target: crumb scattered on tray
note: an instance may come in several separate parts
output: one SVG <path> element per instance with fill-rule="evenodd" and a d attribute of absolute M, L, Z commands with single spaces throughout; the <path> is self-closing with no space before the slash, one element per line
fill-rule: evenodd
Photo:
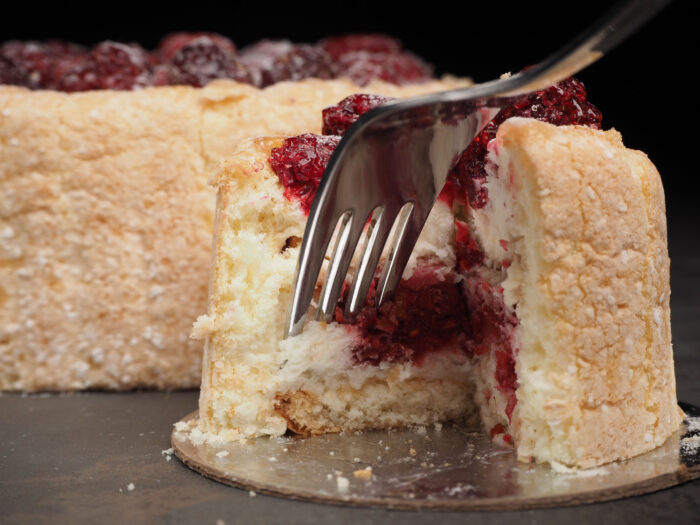
<path fill-rule="evenodd" d="M 411 456 L 416 456 L 417 452 L 416 451 L 412 446 L 409 450 L 410 457 Z"/>
<path fill-rule="evenodd" d="M 372 478 L 372 467 L 370 466 L 365 467 L 367 468 L 356 470 L 353 473 L 353 474 L 355 478 L 366 480 L 371 480 Z"/>
<path fill-rule="evenodd" d="M 342 492 L 346 492 L 349 488 L 349 482 L 348 478 L 338 475 L 336 479 L 338 491 Z"/>
<path fill-rule="evenodd" d="M 248 494 L 249 496 L 249 497 L 253 498 L 257 496 L 257 493 L 255 492 L 256 491 L 250 490 Z"/>
<path fill-rule="evenodd" d="M 128 483 L 127 485 L 127 489 L 128 491 L 132 491 L 135 490 L 135 486 L 134 483 Z"/>

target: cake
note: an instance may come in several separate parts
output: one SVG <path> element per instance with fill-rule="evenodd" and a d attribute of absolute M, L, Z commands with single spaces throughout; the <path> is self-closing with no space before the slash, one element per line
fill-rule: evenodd
<path fill-rule="evenodd" d="M 265 41 L 238 52 L 230 41 L 217 35 L 177 34 L 165 39 L 158 50 L 150 53 L 135 45 L 105 42 L 90 50 L 66 43 L 7 43 L 0 46 L 0 93 L 0 367 L 0 390 L 51 390 L 161 388 L 194 388 L 200 384 L 202 344 L 188 339 L 192 321 L 205 309 L 215 197 L 206 179 L 240 142 L 251 137 L 321 131 L 321 109 L 361 89 L 360 82 L 374 92 L 403 97 L 469 85 L 467 79 L 431 79 L 430 66 L 400 48 L 399 42 L 389 37 L 353 35 L 325 40 L 314 46 Z M 397 67 L 382 69 L 378 80 L 377 66 L 385 60 Z"/>
<path fill-rule="evenodd" d="M 600 130 L 601 117 L 578 81 L 569 79 L 504 109 L 478 136 L 457 161 L 419 239 L 394 297 L 377 311 L 372 295 L 356 318 L 345 318 L 343 295 L 331 323 L 309 319 L 298 336 L 283 338 L 297 258 L 309 208 L 324 168 L 341 135 L 359 115 L 386 100 L 372 95 L 355 95 L 324 111 L 324 134 L 245 140 L 213 179 L 217 198 L 208 312 L 196 322 L 193 335 L 206 340 L 198 420 L 191 435 L 218 442 L 291 432 L 307 435 L 477 420 L 495 442 L 516 447 L 518 460 L 586 468 L 637 455 L 661 445 L 679 426 L 683 416 L 676 401 L 669 313 L 669 261 L 667 253 L 664 194 L 657 170 L 643 153 L 626 149 L 618 132 Z"/>

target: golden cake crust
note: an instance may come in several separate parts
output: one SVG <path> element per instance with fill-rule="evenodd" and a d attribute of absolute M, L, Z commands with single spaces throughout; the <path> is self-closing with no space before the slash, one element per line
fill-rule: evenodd
<path fill-rule="evenodd" d="M 520 425 L 516 432 L 520 460 L 528 460 L 530 456 L 541 457 L 538 446 L 547 432 L 560 450 L 555 460 L 574 466 L 586 467 L 636 455 L 662 444 L 683 420 L 677 404 L 671 342 L 669 299 L 670 295 L 664 196 L 658 171 L 643 153 L 626 149 L 617 131 L 599 131 L 584 127 L 557 127 L 532 120 L 510 119 L 499 128 L 496 148 L 507 148 L 523 182 L 516 190 L 530 194 L 528 211 L 535 219 L 537 261 L 529 261 L 536 276 L 536 294 L 542 301 L 517 306 L 522 326 L 530 325 L 540 332 L 536 337 L 521 336 L 539 348 L 531 361 L 521 350 L 518 377 L 524 379 L 534 366 L 543 366 L 541 356 L 552 350 L 551 360 L 557 371 L 537 370 L 538 374 L 547 373 L 556 388 L 545 401 L 543 421 L 530 416 L 528 404 L 536 382 L 525 383 L 518 392 Z"/>
<path fill-rule="evenodd" d="M 296 83 L 280 83 L 264 90 L 230 81 L 217 81 L 204 88 L 160 87 L 131 92 L 95 91 L 73 94 L 0 86 L 0 252 L 0 390 L 71 390 L 89 388 L 128 389 L 138 387 L 175 388 L 198 386 L 200 376 L 201 346 L 188 338 L 192 320 L 205 309 L 207 274 L 209 270 L 214 193 L 206 184 L 210 172 L 246 137 L 321 131 L 320 110 L 359 90 L 402 97 L 463 86 L 469 81 L 452 79 L 402 87 L 377 82 L 361 88 L 345 80 L 324 81 L 312 79 Z"/>

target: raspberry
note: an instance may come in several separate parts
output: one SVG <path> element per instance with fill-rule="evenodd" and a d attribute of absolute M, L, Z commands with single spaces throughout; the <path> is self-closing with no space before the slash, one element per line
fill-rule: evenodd
<path fill-rule="evenodd" d="M 25 81 L 25 76 L 22 71 L 18 70 L 10 59 L 0 54 L 0 84 L 13 85 L 23 85 Z"/>
<path fill-rule="evenodd" d="M 272 149 L 269 160 L 270 164 L 285 189 L 284 196 L 290 200 L 295 199 L 299 201 L 304 213 L 308 215 L 317 189 L 328 162 L 333 152 L 340 140 L 339 136 L 328 136 L 316 135 L 308 133 L 286 139 L 281 147 Z"/>
<path fill-rule="evenodd" d="M 347 76 L 356 83 L 363 86 L 367 84 L 372 80 L 377 79 L 396 84 L 403 84 L 428 80 L 433 76 L 432 67 L 411 53 L 403 52 L 399 54 L 393 53 L 372 53 L 364 51 L 357 51 L 342 55 L 338 60 L 338 76 Z"/>
<path fill-rule="evenodd" d="M 275 60 L 289 53 L 294 47 L 290 41 L 286 40 L 263 40 L 246 47 L 240 53 L 239 58 L 249 69 L 252 79 L 253 84 L 259 87 L 265 87 L 273 82 L 271 72 L 274 66 Z"/>
<path fill-rule="evenodd" d="M 495 137 L 499 125 L 512 116 L 528 117 L 558 125 L 584 125 L 597 129 L 601 127 L 602 115 L 598 109 L 588 101 L 584 84 L 572 77 L 553 86 L 533 93 L 502 109 L 491 122 L 490 121 L 464 152 L 450 175 L 466 194 L 470 205 L 475 208 L 482 208 L 488 200 L 487 190 L 483 185 L 487 177 L 485 168 L 488 143 Z"/>
<path fill-rule="evenodd" d="M 179 32 L 168 35 L 162 39 L 158 47 L 157 54 L 161 60 L 167 62 L 173 59 L 176 53 L 195 40 L 203 37 L 207 38 L 225 53 L 236 54 L 236 48 L 232 41 L 221 35 L 213 33 L 197 32 L 193 33 L 185 32 Z"/>
<path fill-rule="evenodd" d="M 324 109 L 323 112 L 323 126 L 322 133 L 325 135 L 343 135 L 352 124 L 363 114 L 374 108 L 396 99 L 392 97 L 370 94 L 357 94 L 347 97 L 337 104 Z"/>
<path fill-rule="evenodd" d="M 191 40 L 174 54 L 170 64 L 172 67 L 171 84 L 183 84 L 201 87 L 216 79 L 227 78 L 243 82 L 251 83 L 251 77 L 246 67 L 227 46 L 220 46 L 219 42 L 207 36 L 201 36 Z"/>
<path fill-rule="evenodd" d="M 49 82 L 51 71 L 51 60 L 50 51 L 42 44 L 38 42 L 27 42 L 11 41 L 0 46 L 0 59 L 5 65 L 0 67 L 0 74 L 2 83 L 20 85 L 31 89 L 35 89 L 45 86 Z"/>
<path fill-rule="evenodd" d="M 385 35 L 377 34 L 350 34 L 326 38 L 320 41 L 319 45 L 335 60 L 346 54 L 358 51 L 363 51 L 373 53 L 382 53 L 397 54 L 401 52 L 402 48 L 401 42 L 397 39 Z"/>
<path fill-rule="evenodd" d="M 321 48 L 314 46 L 302 44 L 303 45 L 295 45 L 292 50 L 281 56 L 275 59 L 267 77 L 264 82 L 274 83 L 282 81 L 296 81 L 311 77 L 325 79 L 331 79 L 336 77 L 336 69 L 329 55 Z"/>
<path fill-rule="evenodd" d="M 462 292 L 459 285 L 430 267 L 419 267 L 410 278 L 401 281 L 393 297 L 383 305 L 378 312 L 374 304 L 376 279 L 369 293 L 367 302 L 353 320 L 345 319 L 343 313 L 348 291 L 346 287 L 335 313 L 335 321 L 341 323 L 350 323 L 359 331 L 360 341 L 352 350 L 353 361 L 358 364 L 378 365 L 383 362 L 388 363 L 412 362 L 418 364 L 435 349 L 450 343 L 451 347 L 468 353 L 468 344 L 470 324 Z"/>
<path fill-rule="evenodd" d="M 136 44 L 123 44 L 109 41 L 105 41 L 97 45 L 84 60 L 74 60 L 63 66 L 68 68 L 57 80 L 57 87 L 62 90 L 70 92 L 100 89 L 129 90 L 137 87 L 143 87 L 151 84 L 150 64 L 146 51 Z"/>

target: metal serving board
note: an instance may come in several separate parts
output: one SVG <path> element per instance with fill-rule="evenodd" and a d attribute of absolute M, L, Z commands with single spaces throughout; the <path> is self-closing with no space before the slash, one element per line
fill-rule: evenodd
<path fill-rule="evenodd" d="M 172 444 L 176 454 L 183 463 L 206 477 L 247 490 L 297 499 L 348 505 L 394 508 L 465 510 L 511 510 L 573 505 L 604 501 L 652 492 L 700 477 L 700 409 L 686 404 L 683 408 L 688 416 L 685 423 L 662 447 L 629 460 L 583 471 L 558 472 L 546 465 L 525 464 L 517 462 L 514 450 L 494 445 L 486 434 L 478 430 L 456 425 L 403 430 L 337 434 L 309 437 L 258 438 L 219 446 L 192 443 L 183 432 L 173 431 Z M 198 416 L 196 411 L 181 420 L 187 422 Z"/>

